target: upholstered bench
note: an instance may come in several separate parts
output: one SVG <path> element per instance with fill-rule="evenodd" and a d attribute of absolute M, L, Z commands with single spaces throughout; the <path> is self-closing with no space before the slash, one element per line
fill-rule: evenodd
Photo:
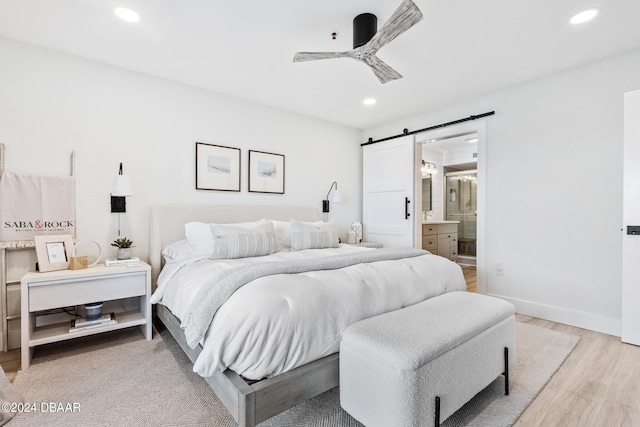
<path fill-rule="evenodd" d="M 439 424 L 501 375 L 505 374 L 505 393 L 508 394 L 508 369 L 515 361 L 515 318 L 513 305 L 500 299 L 470 292 L 450 292 L 414 305 L 357 322 L 344 331 L 340 349 L 340 401 L 343 408 L 356 419 L 367 426 L 419 426 Z"/>

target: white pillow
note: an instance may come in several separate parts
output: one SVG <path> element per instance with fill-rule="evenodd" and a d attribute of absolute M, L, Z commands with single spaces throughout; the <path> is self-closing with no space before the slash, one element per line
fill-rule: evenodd
<path fill-rule="evenodd" d="M 214 237 L 211 231 L 211 226 L 216 224 L 212 224 L 200 222 L 190 222 L 185 225 L 185 235 L 190 247 L 191 255 L 211 255 L 214 249 Z M 259 223 L 259 222 L 234 223 L 222 224 L 221 225 L 244 228 L 252 227 Z"/>
<path fill-rule="evenodd" d="M 254 226 L 246 228 L 223 225 L 211 224 L 211 232 L 214 238 L 214 248 L 210 258 L 213 259 L 230 259 L 263 256 L 276 252 L 278 248 L 273 224 L 270 221 L 262 220 Z"/>
<path fill-rule="evenodd" d="M 291 247 L 291 224 L 289 221 L 285 221 L 271 220 L 273 224 L 275 230 L 276 238 L 278 245 L 278 251 L 288 251 Z"/>
<path fill-rule="evenodd" d="M 200 222 L 190 222 L 185 225 L 185 236 L 191 251 L 195 255 L 209 255 L 213 250 L 213 238 L 209 224 Z"/>
<path fill-rule="evenodd" d="M 183 239 L 170 244 L 162 251 L 162 255 L 166 263 L 178 262 L 190 256 L 190 246 L 187 240 Z"/>
<path fill-rule="evenodd" d="M 339 246 L 338 233 L 336 224 L 332 222 L 325 222 L 321 221 L 313 222 L 299 222 L 291 219 L 291 250 L 313 249 L 330 248 Z"/>

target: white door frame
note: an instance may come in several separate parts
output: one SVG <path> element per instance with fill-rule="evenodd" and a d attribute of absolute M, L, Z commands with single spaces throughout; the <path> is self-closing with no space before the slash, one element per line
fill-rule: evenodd
<path fill-rule="evenodd" d="M 638 302 L 640 298 L 640 285 L 638 277 L 640 276 L 640 265 L 637 261 L 640 257 L 640 235 L 629 235 L 627 227 L 640 225 L 640 171 L 637 166 L 637 160 L 640 155 L 640 125 L 638 121 L 640 114 L 640 90 L 625 93 L 624 98 L 625 107 L 624 116 L 624 144 L 623 167 L 623 201 L 622 260 L 622 302 L 621 325 L 621 340 L 629 344 L 640 345 L 640 313 L 638 309 Z"/>
<path fill-rule="evenodd" d="M 441 139 L 464 133 L 472 133 L 474 132 L 478 134 L 477 156 L 477 186 L 478 208 L 477 224 L 476 253 L 477 292 L 482 293 L 487 293 L 486 274 L 486 256 L 485 252 L 486 238 L 486 205 L 485 201 L 486 195 L 486 148 L 487 142 L 486 119 L 478 119 L 446 127 L 417 134 L 415 139 L 416 143 L 431 139 Z M 421 225 L 421 218 L 414 217 L 416 229 Z"/>

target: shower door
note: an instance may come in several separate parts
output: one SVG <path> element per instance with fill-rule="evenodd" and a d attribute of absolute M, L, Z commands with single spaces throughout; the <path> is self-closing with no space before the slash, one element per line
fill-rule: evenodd
<path fill-rule="evenodd" d="M 468 170 L 470 171 L 452 172 L 446 174 L 446 186 L 445 202 L 446 220 L 459 221 L 458 228 L 458 256 L 476 257 L 477 209 L 477 170 Z"/>

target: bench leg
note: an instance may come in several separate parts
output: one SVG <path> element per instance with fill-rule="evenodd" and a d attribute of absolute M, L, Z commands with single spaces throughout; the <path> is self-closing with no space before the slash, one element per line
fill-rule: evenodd
<path fill-rule="evenodd" d="M 509 364 L 508 347 L 504 347 L 504 370 L 503 374 L 505 378 L 505 395 L 509 395 Z M 440 397 L 436 395 L 435 400 L 435 414 L 434 427 L 440 427 Z"/>
<path fill-rule="evenodd" d="M 509 362 L 508 353 L 508 347 L 504 347 L 504 367 L 505 387 L 505 395 L 509 395 L 509 365 L 508 360 Z"/>

